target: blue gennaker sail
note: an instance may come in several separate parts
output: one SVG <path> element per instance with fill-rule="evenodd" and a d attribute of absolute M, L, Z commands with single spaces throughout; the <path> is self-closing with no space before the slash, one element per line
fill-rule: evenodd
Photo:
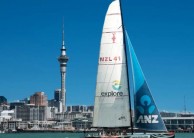
<path fill-rule="evenodd" d="M 128 47 L 131 61 L 133 81 L 134 87 L 133 85 L 134 95 L 134 102 L 135 114 L 135 118 L 134 123 L 137 128 L 140 129 L 148 131 L 167 131 L 167 130 L 163 121 L 157 108 L 153 98 L 150 91 L 143 73 L 140 65 L 136 56 L 129 38 L 127 32 L 125 31 L 127 42 Z"/>

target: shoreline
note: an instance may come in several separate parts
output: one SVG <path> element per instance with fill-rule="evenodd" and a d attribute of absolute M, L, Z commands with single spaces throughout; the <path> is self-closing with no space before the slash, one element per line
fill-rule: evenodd
<path fill-rule="evenodd" d="M 97 133 L 97 131 L 93 130 L 64 130 L 50 129 L 42 129 L 38 130 L 26 129 L 22 130 L 24 129 L 17 129 L 19 130 L 11 131 L 7 131 L 3 133 Z M 190 131 L 186 130 L 184 131 L 176 130 L 178 131 L 174 131 L 172 132 L 179 133 L 194 133 L 194 131 Z"/>

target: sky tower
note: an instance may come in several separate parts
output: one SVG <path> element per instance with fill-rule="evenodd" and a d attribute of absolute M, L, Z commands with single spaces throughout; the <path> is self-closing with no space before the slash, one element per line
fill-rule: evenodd
<path fill-rule="evenodd" d="M 62 108 L 62 112 L 63 114 L 66 110 L 66 108 L 64 107 L 66 107 L 65 103 L 66 105 L 66 93 L 65 82 L 66 74 L 66 70 L 68 59 L 67 54 L 66 56 L 66 51 L 64 39 L 64 23 L 63 23 L 62 38 L 62 43 L 61 54 L 58 58 L 58 60 L 60 64 L 61 80 L 61 96 Z"/>

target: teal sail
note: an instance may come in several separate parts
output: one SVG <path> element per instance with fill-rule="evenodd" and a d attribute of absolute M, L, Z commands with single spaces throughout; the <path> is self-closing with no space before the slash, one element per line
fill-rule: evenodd
<path fill-rule="evenodd" d="M 149 89 L 143 73 L 140 65 L 138 61 L 129 38 L 127 32 L 125 31 L 127 42 L 128 47 L 131 60 L 132 71 L 133 77 L 133 81 L 134 87 L 133 85 L 134 93 L 134 102 L 135 114 L 135 118 L 134 123 L 137 128 L 140 129 L 148 131 L 167 131 L 167 130 L 162 119 L 154 101 L 154 100 Z"/>

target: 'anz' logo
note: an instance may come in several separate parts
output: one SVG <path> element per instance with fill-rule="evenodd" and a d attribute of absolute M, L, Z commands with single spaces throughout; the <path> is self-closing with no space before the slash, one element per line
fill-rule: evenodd
<path fill-rule="evenodd" d="M 158 115 L 140 115 L 136 123 L 159 123 L 158 119 Z"/>
<path fill-rule="evenodd" d="M 136 122 L 136 123 L 140 123 L 149 124 L 159 123 L 158 119 L 158 115 L 153 114 L 156 108 L 155 105 L 152 104 L 152 100 L 151 100 L 150 96 L 147 95 L 143 95 L 140 99 L 140 105 L 139 105 L 136 107 L 138 111 L 140 114 Z"/>

